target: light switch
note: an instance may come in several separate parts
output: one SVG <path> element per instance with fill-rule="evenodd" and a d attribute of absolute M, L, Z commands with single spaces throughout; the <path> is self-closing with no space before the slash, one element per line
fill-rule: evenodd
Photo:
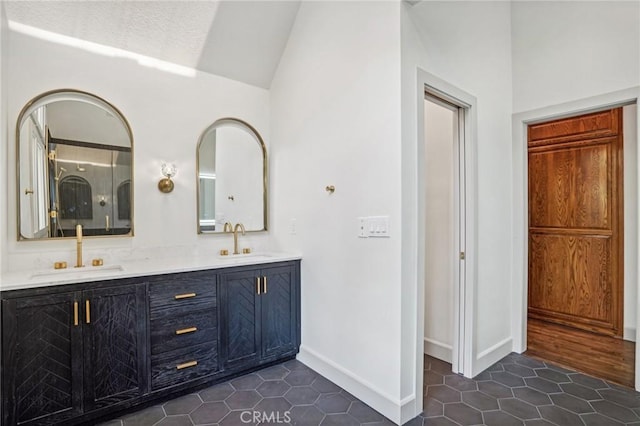
<path fill-rule="evenodd" d="M 375 217 L 370 217 L 368 218 L 371 225 L 370 230 L 369 237 L 389 237 L 389 216 L 377 216 Z"/>
<path fill-rule="evenodd" d="M 368 217 L 358 217 L 358 237 L 363 238 L 386 237 L 390 237 L 389 228 L 389 216 L 372 216 Z"/>

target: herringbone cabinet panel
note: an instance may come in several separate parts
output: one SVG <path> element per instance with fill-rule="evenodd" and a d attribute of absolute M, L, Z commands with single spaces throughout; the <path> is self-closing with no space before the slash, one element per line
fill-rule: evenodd
<path fill-rule="evenodd" d="M 72 307 L 75 293 L 66 293 L 53 296 L 45 296 L 13 301 L 3 304 L 3 310 L 15 311 L 14 322 L 6 325 L 15 325 L 15 352 L 5 355 L 10 359 L 5 359 L 5 365 L 13 365 L 15 373 L 14 395 L 6 394 L 3 398 L 15 398 L 15 412 L 4 412 L 18 423 L 25 423 L 48 418 L 60 420 L 70 417 L 80 410 L 80 404 L 74 398 L 74 381 L 79 382 L 80 377 L 75 369 L 74 352 L 81 349 L 79 336 L 73 326 Z"/>
<path fill-rule="evenodd" d="M 258 323 L 260 315 L 257 300 L 256 274 L 252 271 L 246 272 L 224 274 L 221 278 L 221 296 L 224 322 L 222 329 L 223 348 L 227 348 L 224 358 L 225 366 L 230 368 L 235 364 L 258 358 L 260 354 L 259 347 L 260 340 Z"/>
<path fill-rule="evenodd" d="M 84 323 L 85 359 L 85 379 L 87 394 L 87 407 L 96 408 L 141 395 L 144 389 L 143 371 L 142 371 L 144 352 L 144 333 L 140 328 L 140 324 L 145 324 L 146 320 L 145 312 L 144 285 L 132 285 L 87 291 L 83 293 L 84 300 L 90 300 L 90 321 Z"/>
<path fill-rule="evenodd" d="M 267 280 L 267 291 L 262 297 L 263 355 L 267 357 L 292 350 L 295 345 L 296 338 L 295 319 L 295 290 L 293 286 L 292 268 L 279 268 L 270 270 L 266 268 L 263 272 Z"/>
<path fill-rule="evenodd" d="M 248 365 L 255 362 L 266 363 L 284 355 L 296 353 L 299 343 L 299 270 L 297 265 L 289 264 L 285 266 L 267 266 L 250 270 L 244 269 L 231 271 L 220 275 L 219 286 L 221 309 L 221 357 L 224 368 L 232 369 Z"/>

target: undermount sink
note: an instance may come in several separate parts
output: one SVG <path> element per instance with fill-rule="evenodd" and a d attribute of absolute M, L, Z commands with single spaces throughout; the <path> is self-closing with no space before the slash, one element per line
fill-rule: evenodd
<path fill-rule="evenodd" d="M 48 277 L 51 278 L 71 278 L 81 276 L 90 276 L 124 271 L 124 268 L 120 265 L 109 265 L 105 266 L 85 266 L 80 268 L 76 268 L 72 266 L 64 269 L 58 269 L 34 272 L 30 277 L 31 279 Z"/>
<path fill-rule="evenodd" d="M 257 253 L 239 254 L 220 255 L 219 258 L 225 260 L 233 260 L 254 259 L 258 260 L 261 259 L 267 259 L 273 257 L 270 253 L 261 253 Z"/>

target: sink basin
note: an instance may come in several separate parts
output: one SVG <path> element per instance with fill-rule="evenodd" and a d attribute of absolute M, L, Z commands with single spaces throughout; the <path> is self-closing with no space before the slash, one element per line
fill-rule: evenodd
<path fill-rule="evenodd" d="M 63 269 L 41 271 L 33 273 L 30 277 L 31 279 L 38 278 L 69 278 L 98 275 L 107 273 L 111 273 L 124 271 L 124 268 L 120 265 L 109 265 L 105 266 L 101 266 L 95 267 L 91 266 L 87 266 L 80 268 L 70 267 Z"/>

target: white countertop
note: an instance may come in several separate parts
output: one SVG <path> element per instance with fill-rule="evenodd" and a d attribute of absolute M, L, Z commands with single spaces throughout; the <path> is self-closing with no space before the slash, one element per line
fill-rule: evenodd
<path fill-rule="evenodd" d="M 103 266 L 91 266 L 90 261 L 82 268 L 75 268 L 70 264 L 68 268 L 56 270 L 52 267 L 45 270 L 33 270 L 4 273 L 0 282 L 0 290 L 3 291 L 96 281 L 108 279 L 114 279 L 182 272 L 204 270 L 246 265 L 254 265 L 293 260 L 298 260 L 302 258 L 301 254 L 274 252 L 261 252 L 257 253 L 222 256 L 214 255 L 208 256 L 180 257 L 114 262 L 110 263 L 105 262 Z"/>

